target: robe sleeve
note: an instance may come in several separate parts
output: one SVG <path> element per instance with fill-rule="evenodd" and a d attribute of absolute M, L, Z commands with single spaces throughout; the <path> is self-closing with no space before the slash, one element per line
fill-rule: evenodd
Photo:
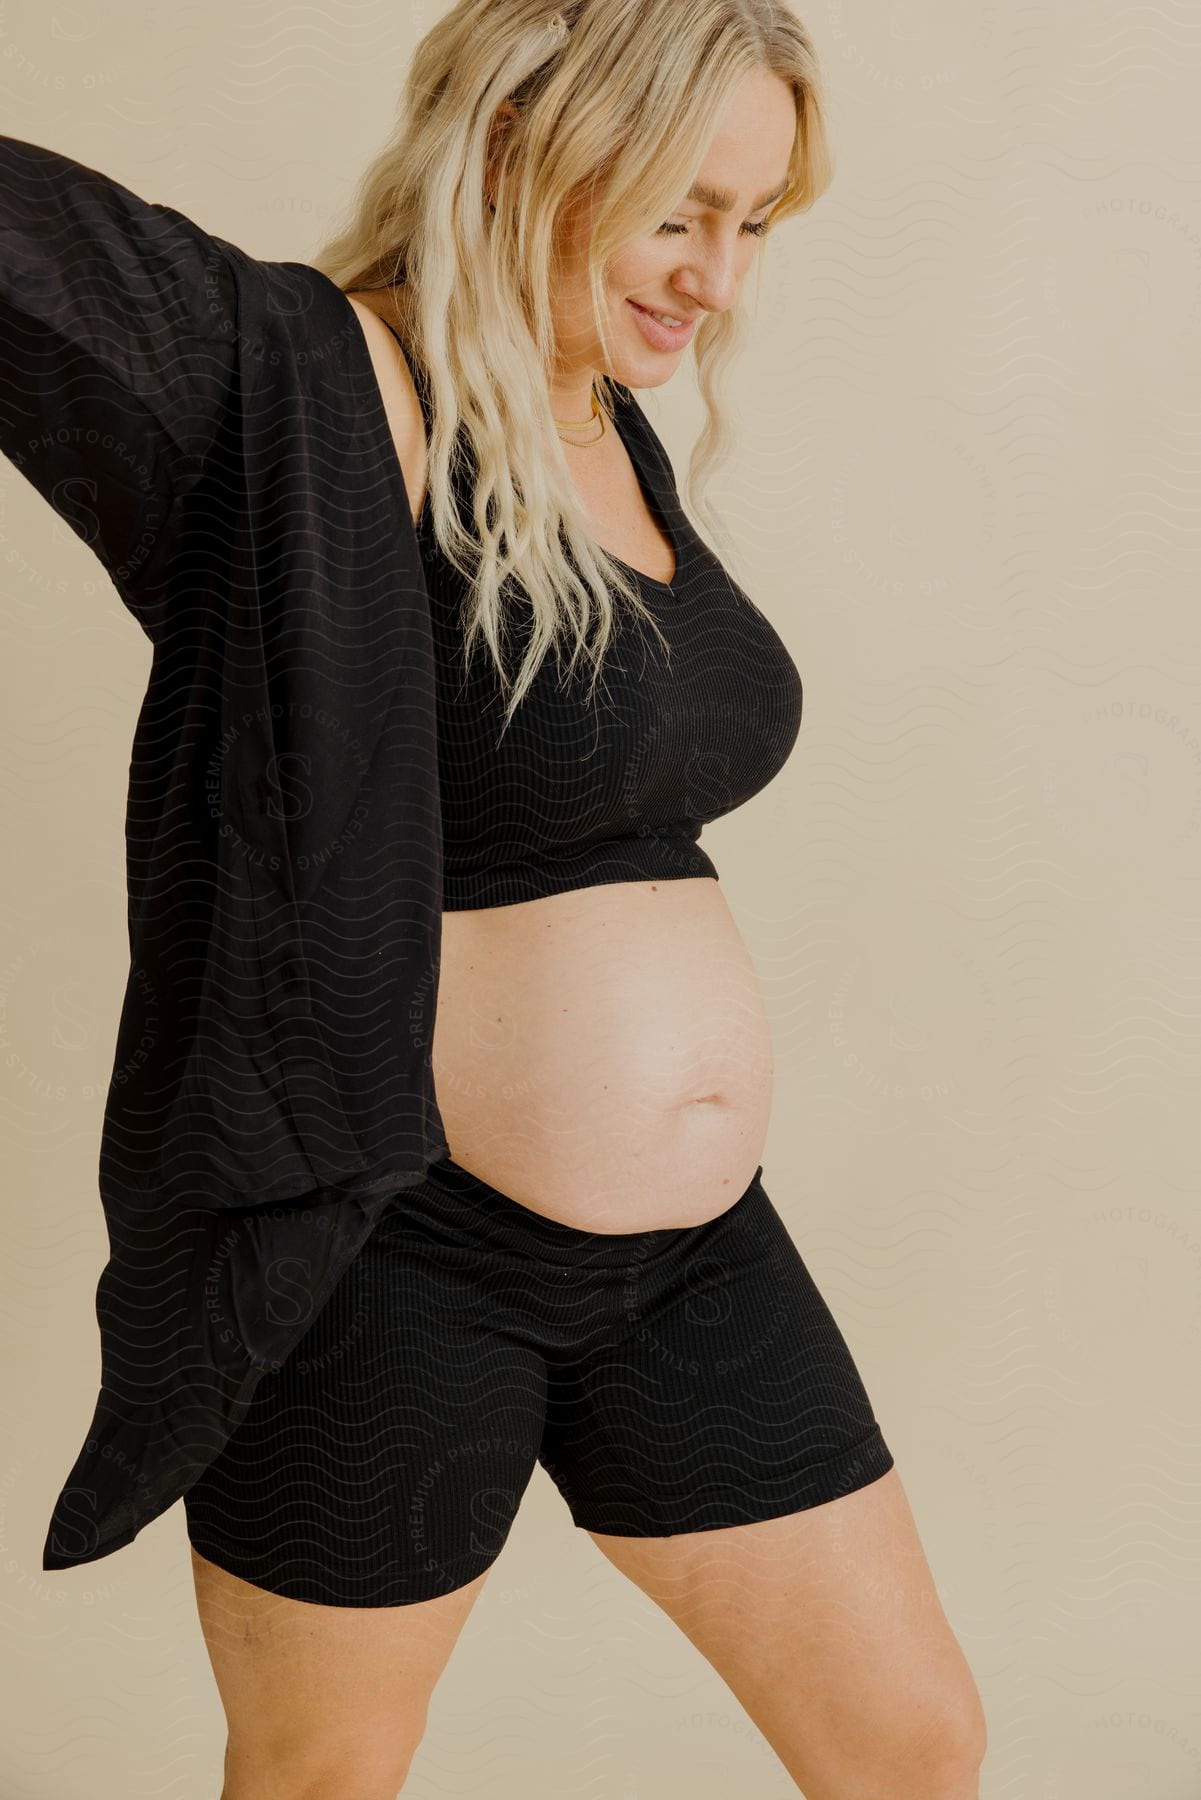
<path fill-rule="evenodd" d="M 145 201 L 102 173 L 49 149 L 0 135 L 0 449 L 96 555 L 136 617 L 138 584 L 170 545 L 171 509 L 201 478 L 224 415 L 235 371 L 236 291 L 229 260 L 238 252 L 168 206 Z"/>

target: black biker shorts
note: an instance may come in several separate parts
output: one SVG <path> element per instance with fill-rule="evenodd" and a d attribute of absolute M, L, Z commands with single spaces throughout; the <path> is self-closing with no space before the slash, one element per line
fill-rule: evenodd
<path fill-rule="evenodd" d="M 532 1212 L 449 1160 L 400 1193 L 283 1366 L 263 1376 L 243 1421 L 184 1498 L 189 1540 L 203 1556 L 243 1579 L 287 1598 L 350 1607 L 400 1606 L 444 1594 L 478 1577 L 499 1556 L 536 1463 L 547 1469 L 580 1528 L 635 1537 L 657 1537 L 731 1527 L 821 1505 L 877 1480 L 894 1465 L 847 1344 L 756 1173 L 738 1202 L 703 1225 L 613 1234 L 580 1230 Z"/>

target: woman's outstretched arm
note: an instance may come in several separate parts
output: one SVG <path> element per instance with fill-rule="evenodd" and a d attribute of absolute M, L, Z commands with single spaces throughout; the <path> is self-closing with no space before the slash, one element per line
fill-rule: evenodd
<path fill-rule="evenodd" d="M 241 253 L 168 206 L 147 202 L 104 174 L 43 147 L 0 135 L 0 449 L 97 556 L 128 603 L 142 576 L 163 549 L 171 507 L 199 480 L 228 406 L 236 377 L 237 303 L 231 260 Z"/>

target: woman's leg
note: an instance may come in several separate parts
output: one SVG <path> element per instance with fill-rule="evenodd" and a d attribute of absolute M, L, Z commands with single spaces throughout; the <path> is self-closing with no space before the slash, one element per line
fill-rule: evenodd
<path fill-rule="evenodd" d="M 808 1800 L 977 1800 L 987 1732 L 980 1697 L 964 1656 L 943 1611 L 896 1468 L 865 1487 L 797 1514 L 730 1528 L 654 1539 L 590 1533 L 607 1558 L 668 1614 L 714 1667 L 778 1755 Z"/>
<path fill-rule="evenodd" d="M 964 1656 L 943 1613 L 894 1462 L 844 1337 L 758 1177 L 737 1203 L 704 1226 L 648 1239 L 648 1254 L 628 1268 L 619 1319 L 608 1342 L 569 1365 L 552 1367 L 541 1461 L 603 1553 L 677 1622 L 739 1698 L 810 1800 L 974 1800 L 986 1733 L 980 1701 Z"/>
<path fill-rule="evenodd" d="M 244 1420 L 184 1496 L 200 1620 L 229 1727 L 225 1800 L 394 1800 L 425 1726 L 429 1699 L 484 1578 L 503 1547 L 535 1463 L 544 1418 L 545 1370 L 539 1349 L 524 1340 L 526 1264 L 504 1269 L 480 1232 L 473 1189 L 459 1199 L 427 1181 L 399 1194 L 287 1360 L 262 1376 Z"/>
<path fill-rule="evenodd" d="M 229 1730 L 221 1800 L 395 1800 L 425 1729 L 430 1697 L 488 1572 L 456 1590 L 425 1601 L 386 1608 L 340 1607 L 281 1598 L 219 1568 L 191 1549 L 199 1617 Z"/>

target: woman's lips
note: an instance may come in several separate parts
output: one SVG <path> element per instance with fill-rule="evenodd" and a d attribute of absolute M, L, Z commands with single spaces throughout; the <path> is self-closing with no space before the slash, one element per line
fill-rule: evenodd
<path fill-rule="evenodd" d="M 645 339 L 652 347 L 662 351 L 675 351 L 685 346 L 695 333 L 696 320 L 691 321 L 674 329 L 664 326 L 641 304 L 631 299 L 629 301 Z"/>

